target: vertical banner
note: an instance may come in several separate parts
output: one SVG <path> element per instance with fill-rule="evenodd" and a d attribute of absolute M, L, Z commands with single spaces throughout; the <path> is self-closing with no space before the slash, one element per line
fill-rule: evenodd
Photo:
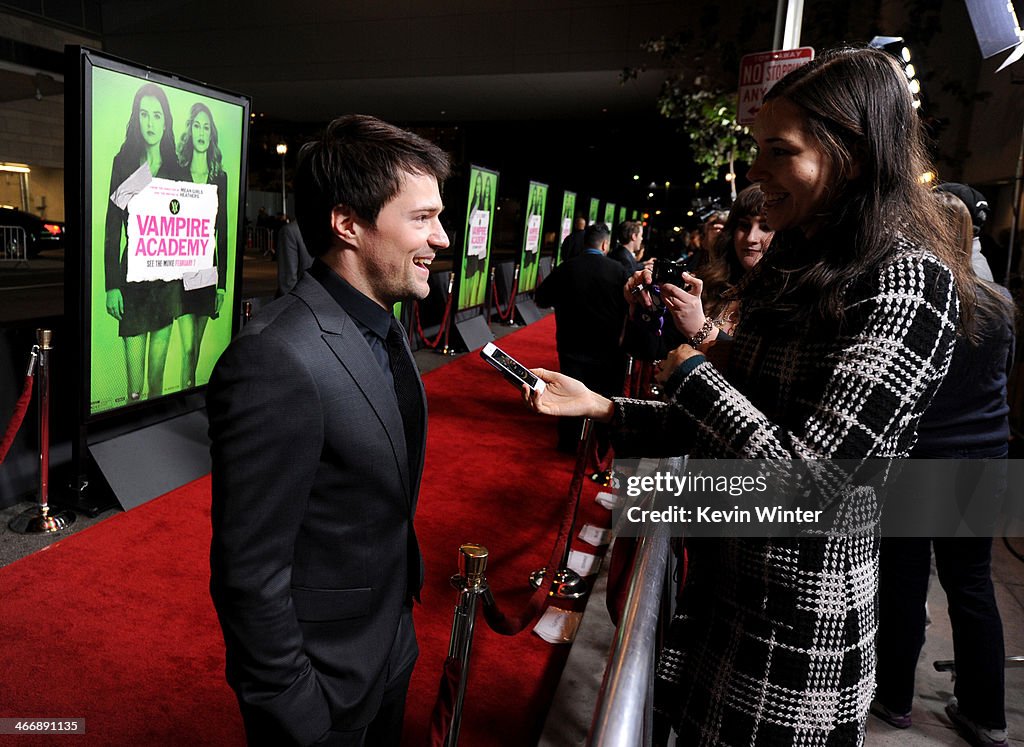
<path fill-rule="evenodd" d="M 598 222 L 600 200 L 597 198 L 591 198 L 588 216 L 588 225 Z"/>
<path fill-rule="evenodd" d="M 524 236 L 519 263 L 520 268 L 518 288 L 520 292 L 530 292 L 536 288 L 543 227 L 547 199 L 548 185 L 531 181 L 529 187 L 529 194 L 525 213 Z"/>
<path fill-rule="evenodd" d="M 620 206 L 618 211 L 618 215 L 617 224 L 620 224 L 626 221 L 627 209 L 625 206 Z"/>
<path fill-rule="evenodd" d="M 561 261 L 560 255 L 562 244 L 574 228 L 576 193 L 567 190 L 563 192 L 563 197 L 559 230 L 559 235 L 555 252 L 554 265 L 558 265 Z"/>
<path fill-rule="evenodd" d="M 84 211 L 82 312 L 83 316 L 83 378 L 88 404 L 83 413 L 86 418 L 204 386 L 233 332 L 240 218 L 244 199 L 248 99 L 90 53 L 84 54 L 82 111 L 83 163 L 82 205 Z"/>
<path fill-rule="evenodd" d="M 639 218 L 639 212 L 636 208 L 632 210 L 632 215 L 631 219 L 634 220 L 638 220 Z"/>
<path fill-rule="evenodd" d="M 457 310 L 460 311 L 482 305 L 488 290 L 488 276 L 499 172 L 471 165 L 464 237 L 461 259 Z"/>
<path fill-rule="evenodd" d="M 604 214 L 604 222 L 611 231 L 613 229 L 615 216 L 616 207 L 615 203 L 609 203 L 606 204 Z"/>

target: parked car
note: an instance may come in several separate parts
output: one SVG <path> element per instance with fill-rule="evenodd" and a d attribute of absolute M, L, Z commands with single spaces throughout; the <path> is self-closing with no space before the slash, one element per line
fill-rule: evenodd
<path fill-rule="evenodd" d="M 45 220 L 33 214 L 9 207 L 0 207 L 0 257 L 15 258 L 21 255 L 21 232 L 14 230 L 4 230 L 8 228 L 24 228 L 26 257 L 31 258 L 38 256 L 41 251 L 48 249 L 62 249 L 64 245 L 64 223 L 60 221 Z"/>

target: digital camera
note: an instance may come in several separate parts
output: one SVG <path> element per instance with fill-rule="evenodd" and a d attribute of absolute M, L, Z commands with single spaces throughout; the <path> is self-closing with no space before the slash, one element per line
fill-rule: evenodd
<path fill-rule="evenodd" d="M 653 285 L 658 286 L 665 283 L 669 283 L 677 286 L 683 288 L 687 285 L 682 277 L 682 272 L 689 272 L 691 263 L 689 259 L 683 260 L 670 260 L 662 258 L 655 258 L 652 274 L 653 278 Z"/>

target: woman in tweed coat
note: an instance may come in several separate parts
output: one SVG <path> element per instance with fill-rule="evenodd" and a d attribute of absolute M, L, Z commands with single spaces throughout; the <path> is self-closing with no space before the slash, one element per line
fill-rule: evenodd
<path fill-rule="evenodd" d="M 723 373 L 708 363 L 700 349 L 719 333 L 703 329 L 669 356 L 664 369 L 666 403 L 604 399 L 563 375 L 537 369 L 548 386 L 542 394 L 523 393 L 535 410 L 551 415 L 583 415 L 613 423 L 621 452 L 687 453 L 704 458 L 794 460 L 904 458 L 914 440 L 917 422 L 947 370 L 958 329 L 961 294 L 972 292 L 943 259 L 952 247 L 933 201 L 916 178 L 926 170 L 918 121 L 901 67 L 883 52 L 869 48 L 831 50 L 786 76 L 769 93 L 752 129 L 760 151 L 748 175 L 765 192 L 768 223 L 777 232 L 765 257 L 742 283 L 740 320 Z M 870 526 L 864 531 L 797 539 L 723 539 L 688 541 L 690 567 L 677 618 L 658 666 L 656 709 L 670 720 L 684 745 L 860 745 L 874 686 L 878 540 Z M 660 292 L 669 310 L 684 300 L 685 290 L 664 284 Z M 639 272 L 626 287 L 627 298 L 650 299 L 631 290 L 651 277 Z"/>

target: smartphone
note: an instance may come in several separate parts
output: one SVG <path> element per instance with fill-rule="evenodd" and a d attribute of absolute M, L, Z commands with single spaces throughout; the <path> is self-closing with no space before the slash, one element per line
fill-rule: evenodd
<path fill-rule="evenodd" d="M 538 393 L 544 392 L 546 384 L 520 363 L 492 343 L 487 343 L 480 352 L 481 357 L 502 373 L 504 377 L 518 388 L 525 384 Z"/>

